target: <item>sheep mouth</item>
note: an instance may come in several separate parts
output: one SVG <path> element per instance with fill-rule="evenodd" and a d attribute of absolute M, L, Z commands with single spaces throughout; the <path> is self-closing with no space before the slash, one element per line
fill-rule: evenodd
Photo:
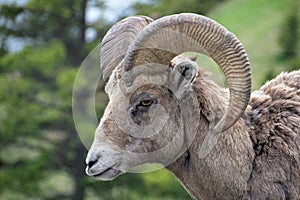
<path fill-rule="evenodd" d="M 114 179 L 123 173 L 122 171 L 114 168 L 114 166 L 110 167 L 101 172 L 91 176 L 93 176 L 93 178 L 101 180 L 112 180 Z"/>

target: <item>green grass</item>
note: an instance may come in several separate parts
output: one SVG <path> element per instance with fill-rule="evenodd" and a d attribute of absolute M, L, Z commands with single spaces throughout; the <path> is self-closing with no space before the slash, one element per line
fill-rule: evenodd
<path fill-rule="evenodd" d="M 287 65 L 284 61 L 280 59 L 280 49 L 278 45 L 277 38 L 280 27 L 286 13 L 289 5 L 294 0 L 231 0 L 220 4 L 208 14 L 208 16 L 221 24 L 236 35 L 243 44 L 249 57 L 251 65 L 251 69 L 253 77 L 253 89 L 258 89 L 263 84 L 266 74 L 271 70 L 279 73 Z M 201 66 L 207 65 L 214 70 L 212 79 L 219 82 L 220 78 L 215 76 L 217 71 L 215 66 L 216 65 L 206 59 L 203 61 L 199 61 Z"/>

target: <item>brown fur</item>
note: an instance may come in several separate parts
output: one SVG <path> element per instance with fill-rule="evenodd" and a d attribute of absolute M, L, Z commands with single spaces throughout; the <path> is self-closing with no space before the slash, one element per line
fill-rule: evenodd
<path fill-rule="evenodd" d="M 275 79 L 269 82 L 259 90 L 259 95 L 253 95 L 249 104 L 252 107 L 246 113 L 247 117 L 247 121 L 252 130 L 249 133 L 251 138 L 256 156 L 253 163 L 253 170 L 249 182 L 249 194 L 252 199 L 300 199 L 300 71 L 288 73 L 282 73 Z"/>

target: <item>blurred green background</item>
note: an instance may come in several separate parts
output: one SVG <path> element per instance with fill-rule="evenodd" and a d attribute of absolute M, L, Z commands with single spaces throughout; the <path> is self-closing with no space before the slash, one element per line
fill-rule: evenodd
<path fill-rule="evenodd" d="M 162 199 L 191 199 L 173 175 L 165 170 L 141 174 L 126 174 L 111 182 L 100 182 L 86 176 L 84 172 L 85 166 L 84 162 L 87 151 L 78 138 L 72 116 L 72 90 L 75 77 L 78 69 L 83 60 L 91 50 L 99 44 L 109 27 L 117 21 L 129 15 L 140 14 L 147 15 L 155 19 L 165 15 L 183 12 L 192 12 L 208 16 L 222 24 L 234 33 L 244 45 L 251 61 L 253 78 L 253 90 L 258 89 L 265 81 L 274 77 L 282 71 L 288 71 L 300 69 L 299 16 L 299 0 L 160 0 L 126 1 L 74 0 L 1 0 L 0 5 L 0 200 L 39 199 L 107 200 Z M 198 61 L 200 66 L 205 67 L 212 72 L 212 79 L 217 79 L 214 73 L 219 71 L 211 60 L 203 56 L 199 56 Z M 102 92 L 103 87 L 99 86 L 97 101 L 97 113 L 100 118 L 108 98 Z M 93 134 L 93 130 L 88 134 Z"/>

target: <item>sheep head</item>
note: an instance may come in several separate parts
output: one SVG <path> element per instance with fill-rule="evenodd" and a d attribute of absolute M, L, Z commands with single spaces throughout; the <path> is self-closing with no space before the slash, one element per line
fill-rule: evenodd
<path fill-rule="evenodd" d="M 225 75 L 230 91 L 229 111 L 213 126 L 214 130 L 221 132 L 231 127 L 243 113 L 249 100 L 251 85 L 251 77 L 247 55 L 237 38 L 223 27 L 215 22 L 203 16 L 192 14 L 181 14 L 162 18 L 154 22 L 146 17 L 134 17 L 128 18 L 114 25 L 102 42 L 101 59 L 104 78 L 110 77 L 105 87 L 110 99 L 104 114 L 96 131 L 94 141 L 89 151 L 86 161 L 88 166 L 86 170 L 87 174 L 103 180 L 110 180 L 125 172 L 145 163 L 160 163 L 165 166 L 174 161 L 185 152 L 199 129 L 199 106 L 192 88 L 193 81 L 198 72 L 197 65 L 193 60 L 179 55 L 186 51 L 193 51 L 202 53 L 210 56 L 218 63 Z"/>
<path fill-rule="evenodd" d="M 145 163 L 159 163 L 165 165 L 169 164 L 183 154 L 197 131 L 198 125 L 196 116 L 200 112 L 191 87 L 194 79 L 197 74 L 197 64 L 188 57 L 179 56 L 173 59 L 169 66 L 158 69 L 157 73 L 145 74 L 144 73 L 138 74 L 134 81 L 130 87 L 124 88 L 124 82 L 126 82 L 126 75 L 120 75 L 121 70 L 117 68 L 112 73 L 105 88 L 110 100 L 99 125 L 96 131 L 94 141 L 88 155 L 87 160 L 88 165 L 87 173 L 102 180 L 109 180 L 114 178 L 123 172 L 138 170 L 135 167 Z M 188 131 L 192 135 L 188 135 L 183 129 L 183 119 L 185 124 L 193 122 Z M 188 105 L 183 114 L 181 110 Z M 184 102 L 186 105 L 179 105 Z M 141 71 L 146 71 L 146 68 Z"/>

